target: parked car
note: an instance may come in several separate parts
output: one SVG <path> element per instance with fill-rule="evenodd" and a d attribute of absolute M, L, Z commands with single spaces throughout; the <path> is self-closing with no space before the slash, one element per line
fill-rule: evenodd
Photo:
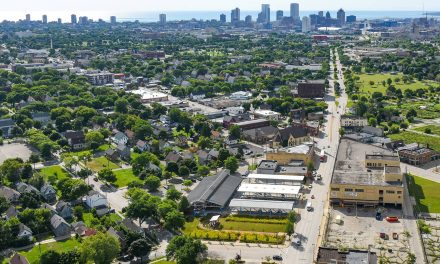
<path fill-rule="evenodd" d="M 399 222 L 399 221 L 398 217 L 394 216 L 388 216 L 390 217 L 386 217 L 386 221 L 391 222 Z"/>
<path fill-rule="evenodd" d="M 382 221 L 382 216 L 380 212 L 376 212 L 376 217 L 375 215 L 376 220 L 380 221 L 381 219 Z"/>
<path fill-rule="evenodd" d="M 297 239 L 293 241 L 294 242 L 292 243 L 298 247 L 302 246 L 300 245 L 302 244 L 300 239 Z"/>
<path fill-rule="evenodd" d="M 283 259 L 281 255 L 273 255 L 272 259 L 273 257 L 273 260 L 282 261 Z"/>

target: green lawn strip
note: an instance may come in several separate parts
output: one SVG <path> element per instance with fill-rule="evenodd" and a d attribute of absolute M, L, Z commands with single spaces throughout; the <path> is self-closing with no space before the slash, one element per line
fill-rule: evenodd
<path fill-rule="evenodd" d="M 120 187 L 124 187 L 129 185 L 128 184 L 135 181 L 140 182 L 141 182 L 141 180 L 133 174 L 133 172 L 131 168 L 127 169 L 115 170 L 114 173 L 115 174 L 117 179 L 114 185 L 120 188 Z"/>
<path fill-rule="evenodd" d="M 416 80 L 414 80 L 405 84 L 402 80 L 403 74 L 394 74 L 396 75 L 388 74 L 359 74 L 360 79 L 357 83 L 360 87 L 359 91 L 362 93 L 368 93 L 372 94 L 374 92 L 382 92 L 384 95 L 388 86 L 387 83 L 384 87 L 382 84 L 382 81 L 387 81 L 388 77 L 389 78 L 394 81 L 391 83 L 397 88 L 395 89 L 401 89 L 403 93 L 405 89 L 416 90 L 420 88 L 428 88 L 428 85 L 423 82 Z M 400 78 L 400 82 L 396 83 L 395 80 L 396 77 Z M 426 81 L 426 83 L 430 84 L 434 84 L 434 82 Z M 370 81 L 374 81 L 374 85 L 370 85 Z"/>
<path fill-rule="evenodd" d="M 68 240 L 53 242 L 54 243 L 43 244 L 35 246 L 31 249 L 23 251 L 18 252 L 25 256 L 31 264 L 36 263 L 38 263 L 40 256 L 40 251 L 41 249 L 41 254 L 45 252 L 45 251 L 52 250 L 56 251 L 60 253 L 69 251 L 75 248 L 80 246 L 80 244 L 77 240 L 73 239 L 68 239 Z"/>
<path fill-rule="evenodd" d="M 406 144 L 415 143 L 419 143 L 423 145 L 429 144 L 429 147 L 432 148 L 437 151 L 440 151 L 440 139 L 437 137 L 426 135 L 424 135 L 408 131 L 403 131 L 397 134 L 390 134 L 387 136 L 393 140 L 403 140 Z"/>
<path fill-rule="evenodd" d="M 92 161 L 87 162 L 87 167 L 96 172 L 97 172 L 105 168 L 116 169 L 120 167 L 116 164 L 110 161 L 105 157 L 99 157 L 97 158 L 90 160 Z"/>
<path fill-rule="evenodd" d="M 48 177 L 52 175 L 56 175 L 58 180 L 59 180 L 70 177 L 69 176 L 69 175 L 62 167 L 58 165 L 54 165 L 54 166 L 45 167 L 40 170 L 40 173 L 47 182 Z"/>
<path fill-rule="evenodd" d="M 175 264 L 177 263 L 173 261 L 169 261 L 165 259 L 162 259 L 157 261 L 151 262 L 149 263 L 160 264 Z"/>
<path fill-rule="evenodd" d="M 425 179 L 417 176 L 407 175 L 406 177 L 408 185 L 409 192 L 411 196 L 414 196 L 417 202 L 417 206 L 418 210 L 422 212 L 435 213 L 440 213 L 440 183 Z"/>
<path fill-rule="evenodd" d="M 426 129 L 430 129 L 431 130 L 431 134 L 438 135 L 440 135 L 440 125 L 425 125 L 427 126 L 416 127 L 418 128 L 413 128 L 413 130 L 418 131 L 424 133 Z"/>
<path fill-rule="evenodd" d="M 247 222 L 243 222 L 227 221 L 224 219 L 220 219 L 220 224 L 222 225 L 222 229 L 227 230 L 245 231 L 264 232 L 271 232 L 275 233 L 280 232 L 286 232 L 286 227 L 287 223 L 285 224 L 269 223 Z"/>

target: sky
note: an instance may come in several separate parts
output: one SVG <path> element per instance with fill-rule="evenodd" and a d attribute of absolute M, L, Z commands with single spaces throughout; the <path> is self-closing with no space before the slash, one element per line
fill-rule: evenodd
<path fill-rule="evenodd" d="M 259 10 L 262 3 L 270 4 L 272 10 L 289 10 L 289 4 L 295 0 L 290 1 L 282 0 L 267 0 L 263 1 L 247 0 L 152 0 L 0 0 L 1 7 L 0 12 L 0 21 L 4 19 L 17 19 L 24 18 L 25 13 L 29 13 L 35 18 L 41 19 L 41 14 L 47 14 L 54 20 L 58 17 L 66 18 L 72 13 L 85 14 L 91 17 L 104 17 L 113 14 L 117 14 L 135 12 L 147 12 L 186 11 L 196 11 L 200 10 L 213 11 L 226 11 L 236 7 L 246 10 Z M 411 11 L 419 11 L 423 10 L 432 11 L 440 11 L 440 0 L 334 0 L 296 0 L 300 5 L 300 10 L 336 10 L 342 7 L 346 10 L 359 11 L 363 10 L 368 11 L 376 10 Z"/>

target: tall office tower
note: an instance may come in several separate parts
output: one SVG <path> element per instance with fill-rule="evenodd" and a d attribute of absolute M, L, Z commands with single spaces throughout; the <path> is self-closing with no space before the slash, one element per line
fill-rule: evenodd
<path fill-rule="evenodd" d="M 328 19 L 331 19 L 331 15 L 329 11 L 327 11 L 325 16 L 327 20 Z"/>
<path fill-rule="evenodd" d="M 282 19 L 284 15 L 283 11 L 282 10 L 278 10 L 276 13 L 276 20 L 278 21 Z"/>
<path fill-rule="evenodd" d="M 165 25 L 166 23 L 166 14 L 160 14 L 159 17 L 159 21 L 161 25 Z"/>
<path fill-rule="evenodd" d="M 47 15 L 43 15 L 42 18 L 42 22 L 43 24 L 47 24 L 48 20 L 47 19 Z"/>
<path fill-rule="evenodd" d="M 356 22 L 357 18 L 355 15 L 350 15 L 346 17 L 346 22 L 348 23 L 352 23 Z"/>
<path fill-rule="evenodd" d="M 305 15 L 302 19 L 302 32 L 305 33 L 312 31 L 311 30 L 311 25 L 310 18 L 306 16 Z"/>
<path fill-rule="evenodd" d="M 116 21 L 116 16 L 111 16 L 110 19 L 110 23 L 112 24 L 116 24 L 117 20 Z"/>
<path fill-rule="evenodd" d="M 226 15 L 225 14 L 221 14 L 220 17 L 220 22 L 222 23 L 226 23 Z"/>
<path fill-rule="evenodd" d="M 251 15 L 247 15 L 245 18 L 245 23 L 248 24 L 252 23 L 252 16 Z"/>
<path fill-rule="evenodd" d="M 77 24 L 77 16 L 74 14 L 72 14 L 71 17 L 71 23 L 73 24 Z"/>
<path fill-rule="evenodd" d="M 58 18 L 57 21 L 58 24 L 62 24 L 62 19 L 60 18 Z"/>
<path fill-rule="evenodd" d="M 297 3 L 291 3 L 290 6 L 290 17 L 294 19 L 295 20 L 299 20 L 300 16 L 299 15 L 299 4 Z"/>
<path fill-rule="evenodd" d="M 310 14 L 309 16 L 311 25 L 313 26 L 317 25 L 319 20 L 319 16 L 316 14 Z"/>
<path fill-rule="evenodd" d="M 318 13 L 319 17 L 322 17 L 320 18 L 324 17 L 324 12 L 323 11 L 319 11 Z"/>
<path fill-rule="evenodd" d="M 31 15 L 30 14 L 26 14 L 26 21 L 29 22 L 31 21 Z"/>
<path fill-rule="evenodd" d="M 81 16 L 83 17 L 79 17 L 79 24 L 86 25 L 84 24 L 88 24 L 89 20 L 87 16 Z"/>
<path fill-rule="evenodd" d="M 337 13 L 337 17 L 338 21 L 340 24 L 341 25 L 345 24 L 345 12 L 342 8 L 340 9 L 339 9 Z"/>
<path fill-rule="evenodd" d="M 268 4 L 262 4 L 262 8 L 261 15 L 262 13 L 261 19 L 262 17 L 262 23 L 269 23 L 270 21 L 270 5 Z"/>
<path fill-rule="evenodd" d="M 239 22 L 240 20 L 240 9 L 238 8 L 236 8 L 232 10 L 231 13 L 231 21 L 232 23 Z"/>

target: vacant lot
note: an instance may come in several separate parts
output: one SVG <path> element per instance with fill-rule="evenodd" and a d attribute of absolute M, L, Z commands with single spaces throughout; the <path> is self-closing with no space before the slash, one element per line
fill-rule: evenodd
<path fill-rule="evenodd" d="M 401 89 L 403 93 L 403 91 L 407 89 L 414 90 L 421 88 L 428 88 L 428 84 L 434 82 L 429 82 L 425 83 L 417 80 L 414 80 L 405 84 L 402 80 L 403 74 L 398 74 L 394 75 L 388 74 L 374 74 L 370 75 L 366 74 L 359 74 L 360 79 L 357 83 L 360 87 L 359 91 L 365 93 L 371 94 L 375 92 L 382 92 L 384 95 L 388 85 L 383 86 L 381 81 L 386 81 L 390 78 L 393 82 L 392 83 L 397 89 Z M 395 82 L 395 78 L 400 78 L 400 82 Z M 372 86 L 369 81 L 373 81 L 374 83 Z"/>
<path fill-rule="evenodd" d="M 6 159 L 15 158 L 20 158 L 26 161 L 28 160 L 32 152 L 32 150 L 25 144 L 17 143 L 13 143 L 9 144 L 5 143 L 4 145 L 0 146 L 0 164 L 2 164 Z"/>
<path fill-rule="evenodd" d="M 43 244 L 40 246 L 36 246 L 29 250 L 18 252 L 22 254 L 28 259 L 29 263 L 38 263 L 39 257 L 40 259 L 40 254 L 44 253 L 45 251 L 52 250 L 59 252 L 59 253 L 69 251 L 75 248 L 80 246 L 80 244 L 77 240 L 73 239 L 69 239 L 69 240 L 54 242 L 54 243 Z"/>
<path fill-rule="evenodd" d="M 403 140 L 406 144 L 415 143 L 419 143 L 423 145 L 429 145 L 429 147 L 437 151 L 440 151 L 440 139 L 437 137 L 428 135 L 424 135 L 408 131 L 403 131 L 397 134 L 391 134 L 387 136 L 393 140 Z"/>
<path fill-rule="evenodd" d="M 407 180 L 409 191 L 411 196 L 415 197 L 417 203 L 418 211 L 422 212 L 433 213 L 440 213 L 440 183 L 432 181 L 419 177 L 411 175 L 407 175 Z"/>
<path fill-rule="evenodd" d="M 57 180 L 61 180 L 61 179 L 69 177 L 68 173 L 60 166 L 59 165 L 56 165 L 52 166 L 46 167 L 40 170 L 40 173 L 44 178 L 47 182 L 48 177 L 54 175 L 57 177 Z"/>
<path fill-rule="evenodd" d="M 95 172 L 97 172 L 105 168 L 115 169 L 120 167 L 118 165 L 110 161 L 105 157 L 101 157 L 93 159 L 87 163 L 87 167 L 88 167 Z"/>
<path fill-rule="evenodd" d="M 114 171 L 114 172 L 116 176 L 117 180 L 114 184 L 115 186 L 119 188 L 127 186 L 130 183 L 135 181 L 140 182 L 141 182 L 141 180 L 133 174 L 133 172 L 131 168 L 127 169 L 118 170 Z"/>
<path fill-rule="evenodd" d="M 425 130 L 428 129 L 432 132 L 430 133 L 434 135 L 439 135 L 440 137 L 440 125 L 425 125 L 427 126 L 423 126 L 412 129 L 423 133 L 425 133 Z"/>

